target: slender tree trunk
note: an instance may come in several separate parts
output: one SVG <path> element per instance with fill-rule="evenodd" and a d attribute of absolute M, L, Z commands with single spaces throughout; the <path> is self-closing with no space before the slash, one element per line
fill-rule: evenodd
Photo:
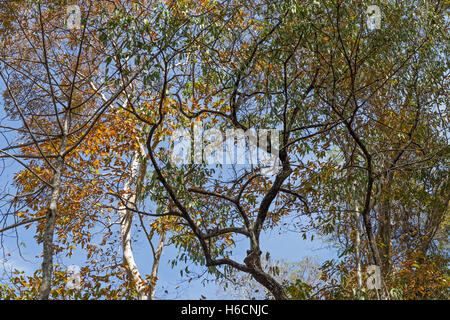
<path fill-rule="evenodd" d="M 60 191 L 61 179 L 62 163 L 60 159 L 59 160 L 52 181 L 52 191 L 50 203 L 46 215 L 46 222 L 44 234 L 43 245 L 42 279 L 39 289 L 38 296 L 38 300 L 48 300 L 50 294 L 53 269 L 53 243 L 55 224 L 58 211 L 58 202 Z"/>
<path fill-rule="evenodd" d="M 58 212 L 58 203 L 61 190 L 62 180 L 61 178 L 64 165 L 64 161 L 63 154 L 67 146 L 67 137 L 71 121 L 71 112 L 69 108 L 66 110 L 59 152 L 55 167 L 55 171 L 52 180 L 52 189 L 50 202 L 46 214 L 46 223 L 44 232 L 43 245 L 42 279 L 38 292 L 38 300 L 48 300 L 50 295 L 53 269 L 53 245 L 55 225 Z"/>
<path fill-rule="evenodd" d="M 150 293 L 149 295 L 151 300 L 154 300 L 155 296 L 158 271 L 160 260 L 165 242 L 166 235 L 166 231 L 165 228 L 162 232 L 158 241 L 158 244 L 155 251 L 152 269 L 151 276 L 152 281 L 151 279 Z"/>
<path fill-rule="evenodd" d="M 165 229 L 161 234 L 154 254 L 151 275 L 151 282 L 148 287 L 142 278 L 135 262 L 131 244 L 131 228 L 134 211 L 129 208 L 136 208 L 136 197 L 141 191 L 142 184 L 144 180 L 146 171 L 146 164 L 147 158 L 143 156 L 145 149 L 140 142 L 140 152 L 136 150 L 131 167 L 131 175 L 124 185 L 124 193 L 121 198 L 126 202 L 119 207 L 120 224 L 121 228 L 123 258 L 123 262 L 128 272 L 130 278 L 135 284 L 139 300 L 153 300 L 155 296 L 157 278 L 160 260 L 165 242 L 166 234 Z M 131 191 L 131 186 L 134 182 L 136 184 L 134 192 Z"/>
<path fill-rule="evenodd" d="M 360 207 L 357 201 L 353 201 L 347 204 L 347 208 L 353 209 L 353 215 L 355 235 L 355 258 L 356 268 L 357 288 L 360 292 L 363 287 L 362 273 L 361 250 L 361 218 Z M 356 192 L 356 180 L 352 187 L 352 195 L 353 199 L 357 199 Z"/>
<path fill-rule="evenodd" d="M 354 218 L 355 222 L 355 253 L 356 267 L 356 271 L 358 290 L 360 291 L 363 287 L 362 275 L 361 254 L 361 220 L 360 215 L 359 208 L 357 205 L 355 208 Z"/>
<path fill-rule="evenodd" d="M 136 150 L 131 167 L 131 175 L 126 181 L 123 188 L 124 192 L 121 197 L 122 199 L 119 208 L 120 225 L 122 242 L 123 259 L 123 263 L 128 273 L 130 279 L 135 284 L 138 297 L 139 300 L 148 300 L 148 298 L 145 282 L 141 277 L 137 266 L 135 262 L 131 244 L 131 230 L 133 215 L 133 211 L 126 207 L 135 207 L 136 197 L 135 195 L 131 190 L 132 183 L 137 181 L 139 162 L 139 152 Z"/>

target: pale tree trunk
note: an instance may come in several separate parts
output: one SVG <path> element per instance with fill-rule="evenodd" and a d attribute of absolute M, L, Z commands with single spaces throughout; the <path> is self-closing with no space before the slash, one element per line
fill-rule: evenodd
<path fill-rule="evenodd" d="M 134 258 L 131 243 L 131 229 L 133 218 L 133 211 L 136 207 L 136 194 L 139 194 L 143 181 L 144 181 L 147 167 L 148 155 L 146 155 L 145 146 L 141 141 L 138 141 L 139 149 L 135 151 L 132 162 L 130 176 L 125 182 L 118 211 L 119 215 L 121 235 L 121 243 L 123 255 L 123 263 L 131 280 L 135 283 L 137 294 L 139 300 L 146 300 L 153 299 L 155 294 L 156 280 L 152 280 L 149 288 L 146 287 L 146 283 L 142 278 Z M 156 279 L 160 260 L 165 240 L 166 233 L 164 230 L 157 245 L 156 255 L 155 253 L 152 269 L 151 279 Z M 128 95 L 123 102 L 123 106 L 126 106 L 129 100 Z M 97 91 L 97 87 L 92 81 L 90 84 L 93 89 Z M 136 190 L 130 190 L 134 182 Z M 106 97 L 102 95 L 102 100 L 107 101 Z"/>
<path fill-rule="evenodd" d="M 42 274 L 42 280 L 38 292 L 38 300 L 48 300 L 50 295 L 53 269 L 53 242 L 56 218 L 58 213 L 58 203 L 61 190 L 62 180 L 61 178 L 64 165 L 64 160 L 63 155 L 67 146 L 67 137 L 71 121 L 71 113 L 70 109 L 67 109 L 62 130 L 62 137 L 59 151 L 52 180 L 52 189 L 50 201 L 46 214 L 46 223 L 43 238 L 43 251 Z"/>
<path fill-rule="evenodd" d="M 123 257 L 123 263 L 127 271 L 131 281 L 135 284 L 138 297 L 139 300 L 148 300 L 148 296 L 146 288 L 145 281 L 142 279 L 137 266 L 135 262 L 131 244 L 131 229 L 133 217 L 133 211 L 128 208 L 135 207 L 136 196 L 130 189 L 133 182 L 136 182 L 138 177 L 139 158 L 140 154 L 136 150 L 131 167 L 131 172 L 130 177 L 126 180 L 123 188 L 124 192 L 121 197 L 119 208 L 119 212 Z"/>
<path fill-rule="evenodd" d="M 155 296 L 157 279 L 158 274 L 158 270 L 163 249 L 165 242 L 166 234 L 166 230 L 164 229 L 161 234 L 154 254 L 153 267 L 152 265 L 151 280 L 150 293 L 149 295 L 151 300 L 154 300 Z"/>
<path fill-rule="evenodd" d="M 38 295 L 38 300 L 48 300 L 50 294 L 53 269 L 53 243 L 55 224 L 58 211 L 58 201 L 60 192 L 61 180 L 62 163 L 60 159 L 58 159 L 57 167 L 52 180 L 52 190 L 50 203 L 46 213 L 46 221 L 43 239 L 43 251 L 42 274 L 42 281 L 39 288 Z"/>
<path fill-rule="evenodd" d="M 151 281 L 148 286 L 142 278 L 135 262 L 131 244 L 131 228 L 134 213 L 132 209 L 136 209 L 136 196 L 141 192 L 141 188 L 145 178 L 148 157 L 145 154 L 145 148 L 139 140 L 140 150 L 136 150 L 132 161 L 130 177 L 126 181 L 124 185 L 124 192 L 121 196 L 123 202 L 119 207 L 119 212 L 121 232 L 122 241 L 123 261 L 124 265 L 127 269 L 130 278 L 135 284 L 138 297 L 139 300 L 153 300 L 155 296 L 157 278 L 160 261 L 165 242 L 166 234 L 165 230 L 162 231 L 156 249 L 153 253 L 153 261 L 151 275 Z M 132 183 L 136 183 L 134 193 L 131 189 Z M 151 246 L 151 239 L 149 240 Z"/>
<path fill-rule="evenodd" d="M 360 216 L 359 207 L 357 204 L 355 207 L 354 217 L 355 223 L 355 253 L 356 271 L 358 290 L 360 291 L 363 287 L 362 273 L 361 256 L 361 220 Z"/>
<path fill-rule="evenodd" d="M 347 208 L 353 209 L 353 215 L 355 235 L 355 259 L 356 269 L 357 287 L 359 293 L 363 287 L 362 272 L 361 251 L 361 220 L 360 207 L 357 201 L 351 201 L 347 206 Z M 352 196 L 355 200 L 357 198 L 356 193 L 356 182 L 354 182 L 352 188 Z"/>

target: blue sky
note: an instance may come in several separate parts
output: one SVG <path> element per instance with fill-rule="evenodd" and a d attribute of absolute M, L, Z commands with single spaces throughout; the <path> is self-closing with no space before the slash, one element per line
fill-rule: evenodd
<path fill-rule="evenodd" d="M 181 263 L 172 269 L 170 262 L 176 255 L 177 249 L 173 246 L 168 246 L 164 248 L 159 271 L 159 279 L 156 297 L 162 299 L 200 299 L 202 294 L 208 299 L 224 299 L 233 297 L 226 294 L 218 285 L 211 283 L 203 285 L 201 279 L 195 279 L 188 283 L 187 278 L 180 275 L 180 270 L 185 268 L 187 264 Z M 279 232 L 273 230 L 268 233 L 263 233 L 261 239 L 261 247 L 265 252 L 269 251 L 273 259 L 282 259 L 292 262 L 298 261 L 305 257 L 313 257 L 319 263 L 336 257 L 335 250 L 330 245 L 319 240 L 303 240 L 301 236 L 292 232 Z M 41 260 L 35 256 L 40 256 L 42 249 L 33 238 L 34 226 L 27 230 L 19 226 L 18 232 L 20 236 L 19 243 L 23 242 L 25 247 L 20 245 L 22 254 L 25 260 L 19 256 L 19 251 L 13 231 L 7 233 L 4 239 L 2 250 L 6 254 L 10 252 L 11 256 L 3 256 L 6 260 L 0 270 L 0 279 L 4 279 L 2 273 L 4 268 L 8 269 L 15 268 L 28 274 L 32 273 L 40 266 Z M 136 261 L 142 274 L 150 273 L 152 260 L 148 244 L 138 240 L 133 247 Z M 78 264 L 82 265 L 85 256 L 77 252 L 72 258 L 57 259 L 57 262 L 61 262 L 65 265 Z M 207 268 L 200 266 L 194 266 L 190 264 L 189 269 L 194 273 L 202 274 Z M 237 254 L 236 259 L 243 258 L 242 254 Z M 244 248 L 248 242 L 243 242 Z"/>
<path fill-rule="evenodd" d="M 180 275 L 180 270 L 186 268 L 185 264 L 181 263 L 172 269 L 170 261 L 176 257 L 177 249 L 173 246 L 168 246 L 164 248 L 159 271 L 159 279 L 156 298 L 181 299 L 198 299 L 203 295 L 210 299 L 222 299 L 231 297 L 223 293 L 217 294 L 222 289 L 213 283 L 203 286 L 201 279 L 195 279 L 188 283 L 187 278 Z M 299 233 L 281 231 L 276 228 L 261 235 L 261 249 L 265 252 L 270 252 L 272 258 L 281 259 L 292 262 L 299 261 L 305 257 L 315 257 L 318 263 L 335 257 L 335 250 L 328 244 L 323 242 L 317 237 L 312 241 L 303 239 Z M 17 228 L 18 239 L 15 230 L 11 230 L 3 234 L 3 239 L 0 250 L 0 282 L 5 280 L 4 270 L 8 271 L 15 269 L 31 274 L 40 267 L 42 246 L 37 244 L 34 238 L 35 224 L 27 230 L 23 225 Z M 152 260 L 151 252 L 148 244 L 142 236 L 133 246 L 135 258 L 141 274 L 149 274 L 151 270 Z M 1 174 L 0 186 L 4 194 L 6 189 L 11 193 L 15 192 L 14 188 L 9 185 L 13 177 L 13 173 L 23 169 L 20 165 L 12 160 L 9 160 L 0 164 L 4 170 Z M 78 250 L 70 259 L 59 257 L 54 261 L 64 266 L 75 265 L 83 265 L 85 255 Z M 239 246 L 236 251 L 234 257 L 237 261 L 242 262 L 245 252 L 248 248 L 248 241 L 237 242 Z M 4 111 L 1 107 L 0 114 L 0 120 L 2 125 L 14 126 L 14 123 L 4 119 Z M 202 266 L 190 266 L 190 271 L 201 274 L 207 269 Z M 5 138 L 11 138 L 3 136 L 1 140 L 0 147 L 7 146 Z M 4 86 L 0 83 L 0 91 L 4 92 Z M 9 219 L 7 225 L 12 224 L 12 219 Z M 3 106 L 2 98 L 0 98 L 0 106 Z M 2 214 L 7 207 L 2 207 Z"/>

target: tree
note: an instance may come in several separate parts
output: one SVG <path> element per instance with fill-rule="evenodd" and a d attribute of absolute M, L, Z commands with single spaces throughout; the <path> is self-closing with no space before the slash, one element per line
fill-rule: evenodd
<path fill-rule="evenodd" d="M 109 137 L 103 130 L 117 121 L 120 114 L 107 112 L 110 106 L 119 102 L 126 89 L 140 73 L 139 69 L 120 85 L 115 87 L 110 86 L 111 76 L 107 76 L 104 82 L 100 73 L 107 51 L 100 55 L 101 43 L 87 40 L 98 39 L 99 31 L 95 21 L 89 21 L 99 11 L 100 5 L 92 2 L 86 3 L 85 22 L 81 29 L 72 31 L 58 27 L 64 23 L 60 12 L 65 13 L 65 5 L 50 3 L 42 8 L 40 3 L 30 6 L 13 3 L 4 7 L 5 11 L 16 14 L 16 24 L 11 23 L 7 26 L 17 33 L 7 33 L 3 39 L 8 46 L 3 53 L 1 77 L 6 88 L 5 98 L 7 115 L 13 120 L 20 120 L 22 125 L 18 127 L 5 127 L 10 137 L 16 131 L 21 142 L 2 149 L 3 156 L 14 159 L 26 168 L 15 177 L 19 192 L 13 199 L 14 206 L 28 209 L 9 213 L 3 217 L 26 218 L 11 227 L 15 227 L 37 221 L 46 223 L 37 225 L 37 238 L 43 242 L 44 250 L 42 269 L 43 273 L 39 294 L 39 299 L 47 299 L 50 295 L 54 252 L 61 252 L 64 248 L 57 248 L 54 239 L 55 228 L 69 256 L 77 243 L 86 248 L 91 236 L 88 230 L 95 219 L 100 218 L 99 203 L 104 200 L 108 185 L 98 170 L 112 159 L 107 149 L 118 150 L 110 147 L 117 131 L 109 130 Z M 130 257 L 129 229 L 124 234 L 123 246 L 126 257 Z M 129 226 L 130 220 L 122 215 L 122 225 Z M 70 244 L 67 238 L 68 230 L 75 234 Z M 78 217 L 77 210 L 84 210 L 86 216 Z M 132 263 L 132 257 L 124 260 L 129 268 Z M 157 267 L 155 263 L 153 274 L 156 278 Z M 119 155 L 123 156 L 125 150 L 119 150 Z M 10 150 L 22 152 L 12 154 Z M 11 226 L 1 230 L 6 232 Z M 140 287 L 137 292 L 142 296 Z"/>
<path fill-rule="evenodd" d="M 410 10 L 402 5 L 385 1 L 383 12 L 390 12 L 382 17 L 387 27 L 370 34 L 365 34 L 359 29 L 344 28 L 346 19 L 336 20 L 330 38 L 337 42 L 337 47 L 322 63 L 329 69 L 330 79 L 326 87 L 333 91 L 321 98 L 345 125 L 344 131 L 340 127 L 333 128 L 334 138 L 330 141 L 334 148 L 333 161 L 317 175 L 314 181 L 320 181 L 321 187 L 316 188 L 318 204 L 327 202 L 332 204 L 330 212 L 323 212 L 324 231 L 343 238 L 344 251 L 353 252 L 356 239 L 349 230 L 358 230 L 352 224 L 350 212 L 356 210 L 360 214 L 370 250 L 367 263 L 381 266 L 384 281 L 393 275 L 392 265 L 394 257 L 405 259 L 405 250 L 399 247 L 422 251 L 431 240 L 425 226 L 442 219 L 448 212 L 448 179 L 441 169 L 448 152 L 445 130 L 448 121 L 440 116 L 445 104 L 444 92 L 447 69 L 442 65 L 443 52 L 443 7 L 437 2 L 433 7 L 418 1 L 416 10 Z M 433 171 L 440 171 L 440 182 L 426 191 L 425 182 L 413 178 Z M 355 6 L 348 7 L 338 2 L 335 10 L 352 16 Z M 417 234 L 414 238 L 406 236 L 406 224 Z M 389 295 L 386 283 L 381 295 L 385 298 Z M 420 196 L 409 188 L 413 186 L 423 191 Z M 333 221 L 340 221 L 338 228 L 328 225 Z M 330 168 L 334 169 L 331 182 L 323 178 L 330 177 Z M 418 220 L 411 220 L 412 211 L 417 213 Z M 413 208 L 419 203 L 424 206 L 417 211 Z M 405 18 L 409 23 L 397 23 Z"/>
<path fill-rule="evenodd" d="M 448 275 L 445 269 L 449 195 L 446 90 L 448 79 L 445 6 L 441 1 L 413 1 L 414 9 L 401 1 L 377 0 L 382 13 L 382 25 L 372 31 L 367 24 L 367 1 L 249 1 L 114 1 L 106 5 L 87 1 L 83 6 L 83 28 L 69 32 L 63 28 L 60 2 L 4 5 L 1 14 L 20 8 L 17 19 L 5 19 L 0 34 L 5 45 L 0 57 L 0 74 L 5 86 L 6 120 L 20 120 L 20 125 L 3 127 L 21 140 L 0 149 L 4 156 L 25 165 L 13 181 L 20 191 L 10 203 L 17 207 L 4 216 L 4 231 L 38 221 L 37 237 L 43 240 L 44 252 L 40 298 L 49 298 L 52 274 L 59 280 L 62 275 L 52 271 L 54 251 L 71 254 L 77 244 L 86 249 L 90 260 L 82 272 L 92 277 L 93 296 L 153 298 L 160 256 L 165 242 L 180 248 L 174 264 L 184 259 L 206 267 L 213 276 L 227 279 L 243 272 L 275 299 L 303 298 L 440 298 Z M 327 262 L 321 268 L 321 281 L 314 285 L 277 276 L 267 268 L 260 236 L 294 217 L 308 218 L 308 224 L 288 226 L 306 239 L 308 232 L 327 236 L 340 252 L 337 263 Z M 142 229 L 154 255 L 151 274 L 146 276 L 136 263 L 132 248 L 132 237 Z M 371 264 L 381 268 L 381 288 L 371 293 L 364 289 L 365 272 Z M 103 268 L 108 270 L 103 277 L 119 279 L 119 289 L 108 295 L 94 274 Z M 104 227 L 103 243 L 94 248 L 91 233 Z M 152 244 L 153 234 L 160 234 L 156 249 Z M 184 163 L 174 161 L 182 150 Z M 181 149 L 176 140 L 182 138 L 186 142 Z M 242 259 L 236 258 L 235 252 L 246 252 Z M 38 273 L 27 282 L 37 283 Z M 110 221 L 113 211 L 119 224 Z M 95 261 L 100 254 L 105 257 L 101 262 Z M 55 296 L 68 294 L 55 290 Z M 12 282 L 26 281 L 19 276 Z"/>

